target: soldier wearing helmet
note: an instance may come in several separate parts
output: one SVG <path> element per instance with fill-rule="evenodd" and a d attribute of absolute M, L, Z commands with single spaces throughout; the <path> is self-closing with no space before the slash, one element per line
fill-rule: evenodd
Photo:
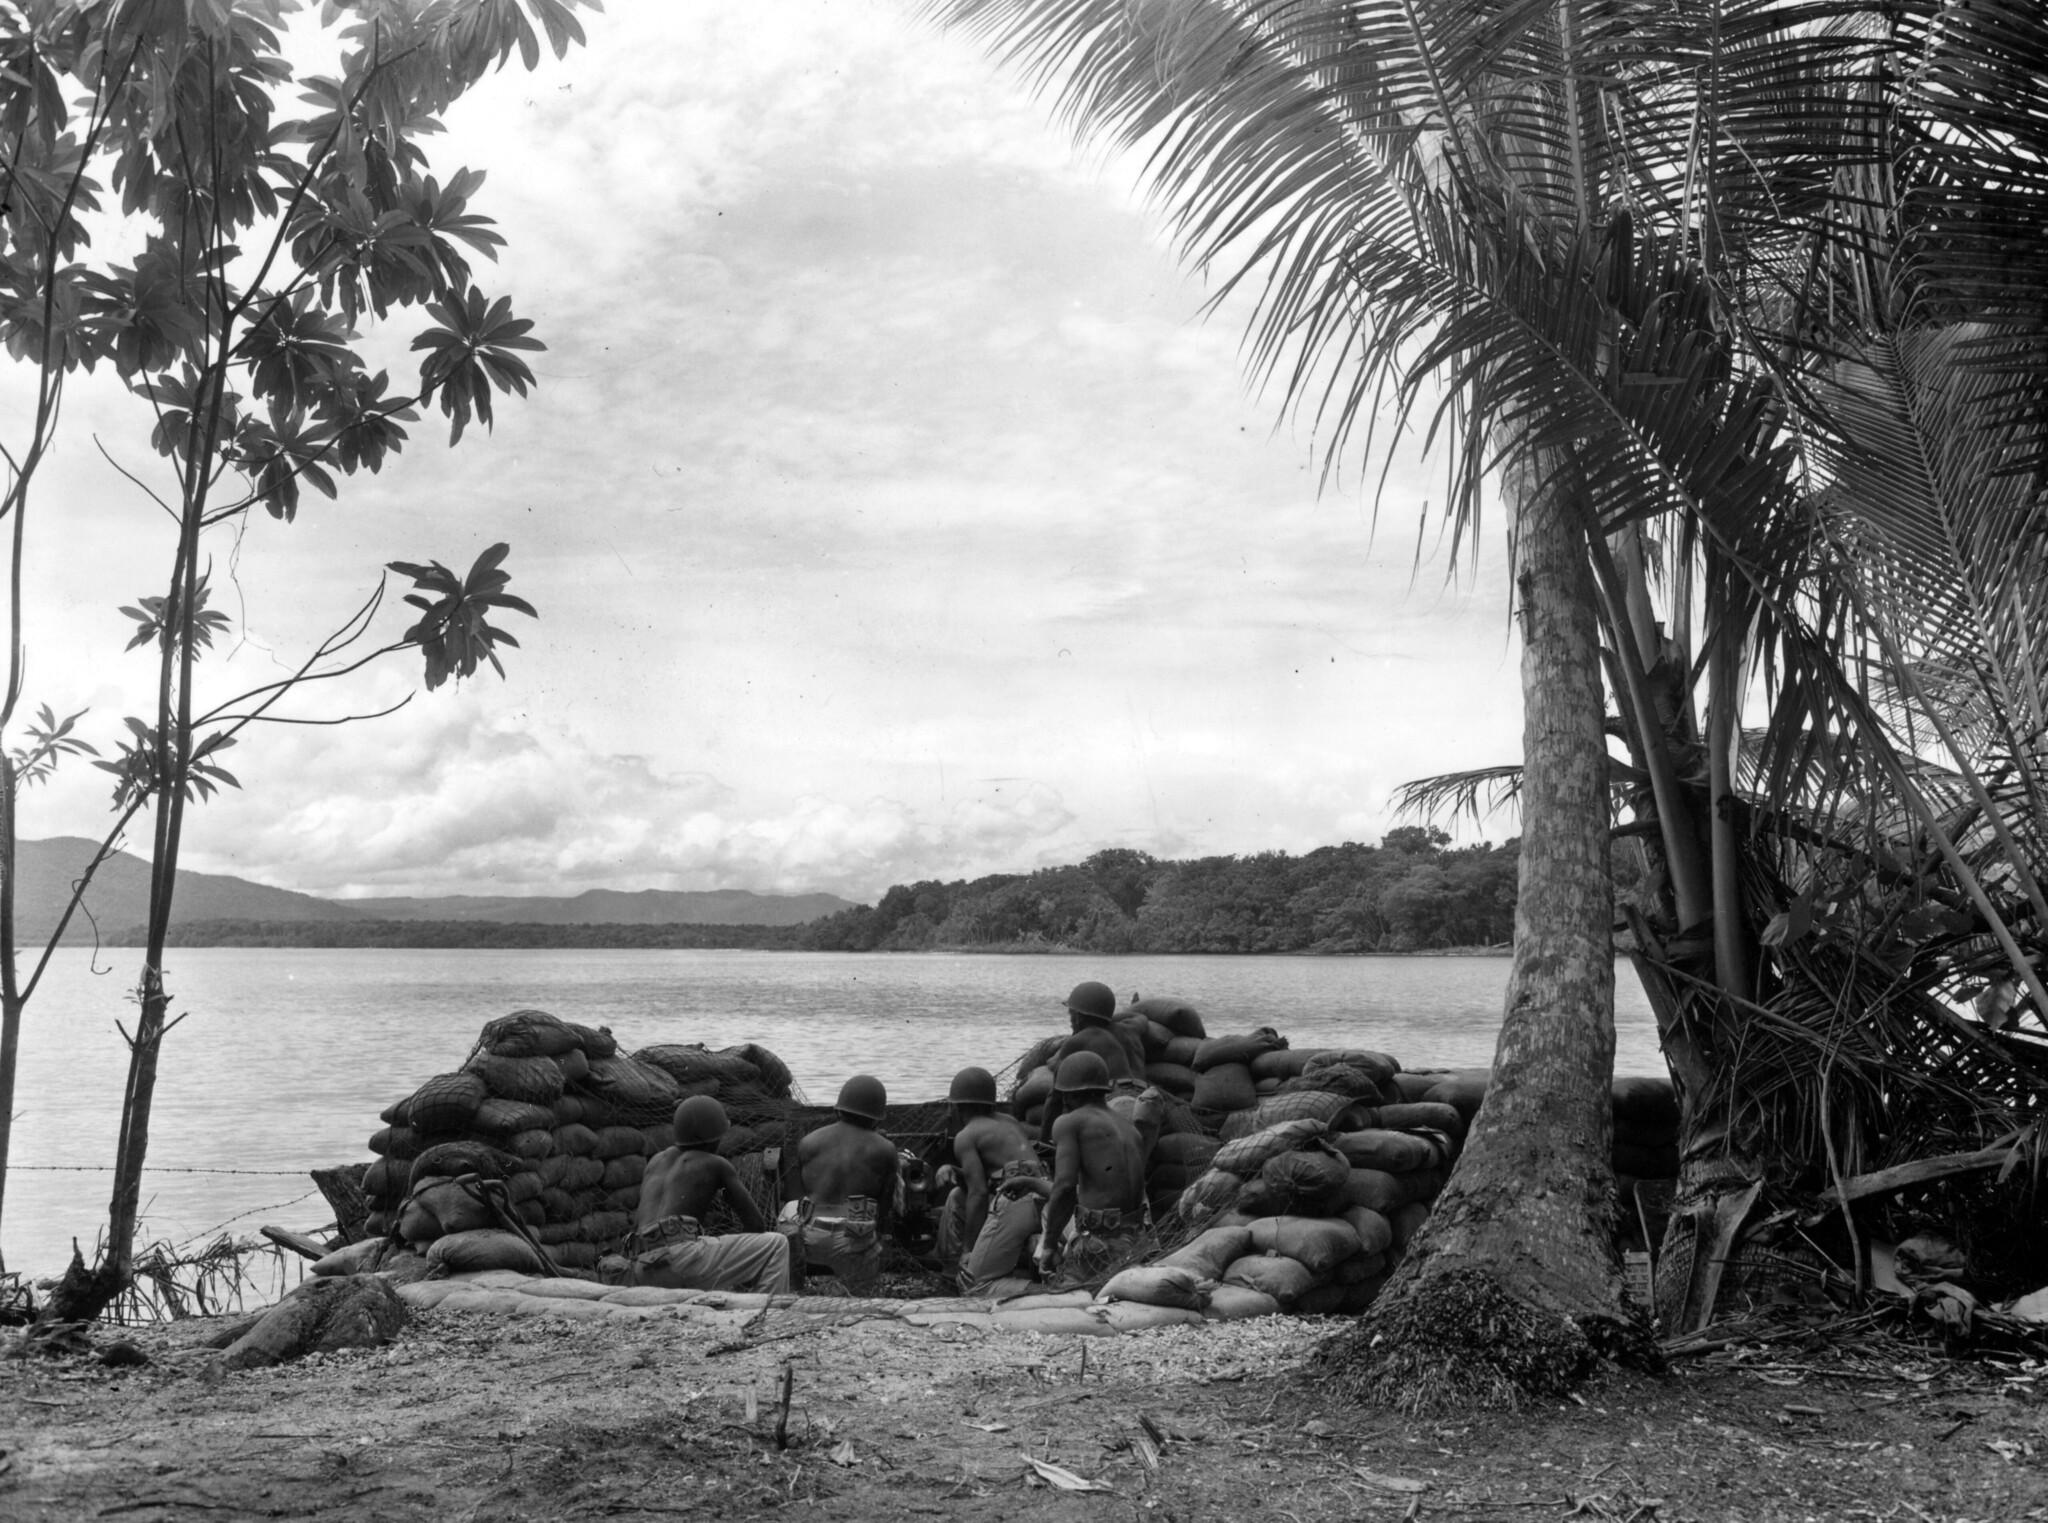
<path fill-rule="evenodd" d="M 1137 1090 L 1145 1065 L 1141 1038 L 1118 1027 L 1115 1020 L 1116 998 L 1108 985 L 1092 980 L 1077 984 L 1066 998 L 1072 1034 L 1062 1041 L 1049 1060 L 1055 1074 L 1068 1057 L 1086 1051 L 1100 1058 L 1109 1072 L 1109 1088 Z M 1056 1084 L 1053 1093 L 1047 1096 L 1040 1135 L 1049 1137 L 1051 1126 L 1066 1107 L 1063 1094 Z"/>
<path fill-rule="evenodd" d="M 797 1146 L 804 1196 L 797 1208 L 808 1266 L 828 1268 L 847 1293 L 859 1295 L 872 1293 L 880 1274 L 881 1238 L 891 1227 L 898 1181 L 899 1158 L 897 1148 L 876 1129 L 886 1112 L 886 1091 L 879 1078 L 856 1074 L 845 1082 L 835 1103 L 836 1120 L 807 1134 Z"/>
<path fill-rule="evenodd" d="M 603 1261 L 608 1276 L 628 1283 L 681 1289 L 789 1291 L 791 1282 L 789 1244 L 783 1236 L 767 1229 L 761 1213 L 730 1161 L 715 1151 L 730 1127 L 722 1105 L 706 1095 L 682 1100 L 672 1117 L 675 1145 L 656 1154 L 643 1173 L 634 1232 L 628 1240 L 625 1255 Z M 706 1236 L 701 1223 L 721 1200 L 730 1208 L 745 1230 L 735 1234 Z"/>
<path fill-rule="evenodd" d="M 998 1110 L 996 1081 L 985 1069 L 969 1066 L 954 1076 L 948 1097 L 957 1128 L 953 1149 L 963 1182 L 949 1194 L 941 1217 L 939 1257 L 947 1263 L 958 1262 L 958 1279 L 964 1294 L 983 1293 L 995 1282 L 1015 1274 L 1028 1256 L 1030 1238 L 1039 1230 L 1041 1198 L 1033 1189 L 1019 1187 L 1017 1181 L 1044 1179 L 1045 1171 L 1022 1125 Z"/>
<path fill-rule="evenodd" d="M 1147 1224 L 1143 1142 L 1137 1127 L 1109 1107 L 1111 1076 L 1108 1065 L 1092 1051 L 1067 1056 L 1055 1073 L 1055 1090 L 1065 1101 L 1065 1112 L 1049 1125 L 1049 1137 L 1056 1156 L 1036 1262 L 1042 1275 L 1060 1288 L 1086 1283 L 1112 1269 L 1129 1253 Z"/>

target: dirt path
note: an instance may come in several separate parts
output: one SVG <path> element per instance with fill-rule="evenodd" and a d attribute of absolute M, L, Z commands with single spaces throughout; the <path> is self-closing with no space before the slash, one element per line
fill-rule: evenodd
<path fill-rule="evenodd" d="M 1614 1378 L 1577 1403 L 1467 1420 L 1421 1422 L 1322 1401 L 1303 1361 L 1337 1324 L 1291 1317 L 1083 1339 L 770 1314 L 734 1343 L 670 1322 L 623 1324 L 431 1311 L 388 1349 L 316 1357 L 282 1369 L 229 1374 L 201 1343 L 218 1325 L 194 1321 L 134 1334 L 153 1363 L 127 1371 L 0 1348 L 0 1518 L 15 1523 L 87 1520 L 364 1519 L 385 1523 L 749 1517 L 782 1510 L 854 1521 L 908 1517 L 1237 1519 L 1652 1520 L 2048 1520 L 2048 1366 L 1960 1364 L 1902 1345 L 1885 1354 L 1755 1348 L 1693 1363 L 1664 1380 Z M 1043 1479 L 1026 1455 L 1110 1489 L 1081 1495 Z M 775 1441 L 783 1369 L 793 1372 L 786 1448 Z"/>

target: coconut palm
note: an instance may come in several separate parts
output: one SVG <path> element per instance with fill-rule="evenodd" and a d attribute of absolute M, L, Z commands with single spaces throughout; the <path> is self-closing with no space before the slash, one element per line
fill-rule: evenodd
<path fill-rule="evenodd" d="M 1558 1 L 1527 6 L 1226 0 L 949 0 L 934 9 L 984 33 L 1060 94 L 1070 120 L 1149 149 L 1151 176 L 1191 254 L 1257 295 L 1253 358 L 1319 426 L 1333 459 L 1369 442 L 1375 416 L 1426 425 L 1451 459 L 1452 509 L 1461 534 L 1475 525 L 1492 478 L 1510 509 L 1525 646 L 1524 907 L 1493 1092 L 1438 1215 L 1372 1316 L 1369 1386 L 1414 1393 L 1471 1303 L 1518 1302 L 1538 1353 L 1561 1324 L 1577 1351 L 1632 1329 L 1604 1252 L 1604 1069 L 1611 1046 L 1604 877 L 1606 792 L 1597 621 L 1647 830 L 1668 886 L 1638 942 L 1675 1072 L 1695 1103 L 1690 1185 L 1756 1173 L 1727 1115 L 1749 1100 L 1726 1081 L 1766 993 L 1758 962 L 1770 921 L 1754 909 L 1800 902 L 1754 847 L 1766 817 L 1868 859 L 1902 808 L 1953 873 L 1969 864 L 1870 686 L 1867 653 L 1910 672 L 1869 620 L 1875 589 L 1841 577 L 1859 445 L 1842 390 L 1862 395 L 1839 340 L 1864 310 L 1894 299 L 1879 233 L 1909 244 L 1928 285 L 1966 305 L 1996 284 L 2023 214 L 1955 236 L 1956 260 L 1932 232 L 1901 238 L 1897 137 L 1910 131 L 1948 222 L 2021 123 L 1963 124 L 1956 81 L 1982 40 L 1950 48 L 1935 8 L 1750 3 L 1653 10 Z M 1974 373 L 2002 378 L 2005 415 L 2023 436 L 2039 412 L 2029 349 L 2009 332 L 2023 311 L 1977 348 Z M 1739 808 L 1743 700 L 1760 680 L 1773 698 L 1766 746 L 1747 754 L 1765 809 Z M 1541 1380 L 1497 1339 L 1467 1355 L 1482 1397 Z M 1981 893 L 1971 900 L 2010 962 L 2022 971 L 2009 920 Z M 1992 51 L 2024 49 L 2026 18 L 2005 18 Z M 1896 65 L 1913 49 L 1937 61 L 1902 91 Z M 1855 841 L 1827 834 L 1850 816 L 1863 826 Z M 1546 1284 L 1523 1267 L 1538 1257 L 1556 1268 Z"/>

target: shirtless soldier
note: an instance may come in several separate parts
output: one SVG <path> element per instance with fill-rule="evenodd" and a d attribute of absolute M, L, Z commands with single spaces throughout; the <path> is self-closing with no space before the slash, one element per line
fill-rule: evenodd
<path fill-rule="evenodd" d="M 1046 1174 L 1022 1125 L 997 1110 L 996 1082 L 986 1069 L 971 1066 L 956 1074 L 948 1094 L 959 1129 L 952 1146 L 964 1182 L 948 1199 L 944 1215 L 951 1248 L 959 1253 L 959 1285 L 970 1296 L 1017 1272 L 1028 1251 L 1030 1238 L 1039 1230 L 1042 1197 L 1034 1190 L 1004 1189 L 1012 1180 L 1043 1180 Z"/>
<path fill-rule="evenodd" d="M 897 1148 L 875 1129 L 887 1109 L 884 1084 L 870 1075 L 855 1075 L 843 1085 L 834 1108 L 839 1119 L 804 1136 L 797 1148 L 805 1198 L 800 1212 L 807 1264 L 828 1267 L 847 1294 L 871 1294 L 880 1275 L 881 1238 L 891 1224 L 899 1165 Z"/>
<path fill-rule="evenodd" d="M 1036 1261 L 1042 1276 L 1059 1289 L 1087 1282 L 1122 1260 L 1147 1223 L 1142 1141 L 1136 1127 L 1108 1106 L 1110 1075 L 1107 1065 L 1092 1051 L 1068 1056 L 1056 1073 L 1055 1086 L 1066 1102 L 1066 1111 L 1052 1124 L 1050 1137 L 1055 1149 L 1054 1172 Z"/>
<path fill-rule="evenodd" d="M 634 1232 L 628 1237 L 624 1258 L 607 1260 L 607 1266 L 629 1284 L 700 1290 L 757 1290 L 780 1293 L 790 1290 L 789 1244 L 780 1234 L 767 1230 L 761 1214 L 730 1161 L 714 1151 L 729 1125 L 721 1104 L 706 1095 L 683 1100 L 674 1112 L 673 1129 L 677 1143 L 650 1159 L 642 1179 Z M 747 1230 L 741 1233 L 707 1238 L 700 1224 L 722 1198 Z"/>
<path fill-rule="evenodd" d="M 1082 1052 L 1094 1053 L 1105 1063 L 1111 1087 L 1137 1087 L 1143 1072 L 1143 1049 L 1126 1041 L 1115 1025 L 1115 994 L 1106 984 L 1090 980 L 1076 985 L 1066 999 L 1072 1034 L 1061 1042 L 1048 1061 L 1056 1076 L 1067 1058 Z M 1049 1140 L 1051 1127 L 1067 1105 L 1058 1084 L 1046 1100 L 1041 1135 Z"/>

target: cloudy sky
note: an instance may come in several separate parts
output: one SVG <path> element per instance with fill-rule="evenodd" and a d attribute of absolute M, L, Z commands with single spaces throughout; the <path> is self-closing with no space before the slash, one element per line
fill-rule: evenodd
<path fill-rule="evenodd" d="M 186 864 L 318 893 L 573 892 L 592 886 L 828 891 L 870 901 L 892 882 L 1029 870 L 1118 844 L 1175 857 L 1377 840 L 1400 781 L 1518 754 L 1515 660 L 1499 545 L 1451 584 L 1424 520 L 1429 477 L 1400 460 L 1378 504 L 1351 477 L 1320 489 L 1317 441 L 1246 384 L 1239 308 L 1201 318 L 1207 287 L 1177 262 L 1130 162 L 1075 148 L 1013 77 L 884 0 L 616 4 L 566 62 L 500 76 L 460 106 L 429 153 L 442 177 L 464 163 L 490 174 L 479 201 L 511 246 L 478 280 L 539 324 L 538 392 L 453 451 L 423 422 L 405 455 L 283 526 L 264 518 L 213 545 L 214 579 L 242 637 L 210 673 L 220 694 L 267 679 L 343 619 L 393 557 L 464 565 L 493 540 L 509 540 L 514 587 L 539 607 L 507 669 L 361 726 L 264 728 L 227 758 L 246 786 L 188 824 Z M 145 702 L 150 670 L 116 607 L 153 589 L 169 559 L 168 525 L 98 451 L 146 476 L 157 469 L 133 403 L 79 386 L 31 530 L 28 703 L 90 709 L 86 731 L 104 745 Z M 104 776 L 77 764 L 24 803 L 24 835 L 95 834 L 106 820 Z M 416 668 L 401 662 L 362 673 L 298 707 L 308 717 L 379 708 L 416 686 Z M 0 425 L 19 427 L 18 387 Z"/>

